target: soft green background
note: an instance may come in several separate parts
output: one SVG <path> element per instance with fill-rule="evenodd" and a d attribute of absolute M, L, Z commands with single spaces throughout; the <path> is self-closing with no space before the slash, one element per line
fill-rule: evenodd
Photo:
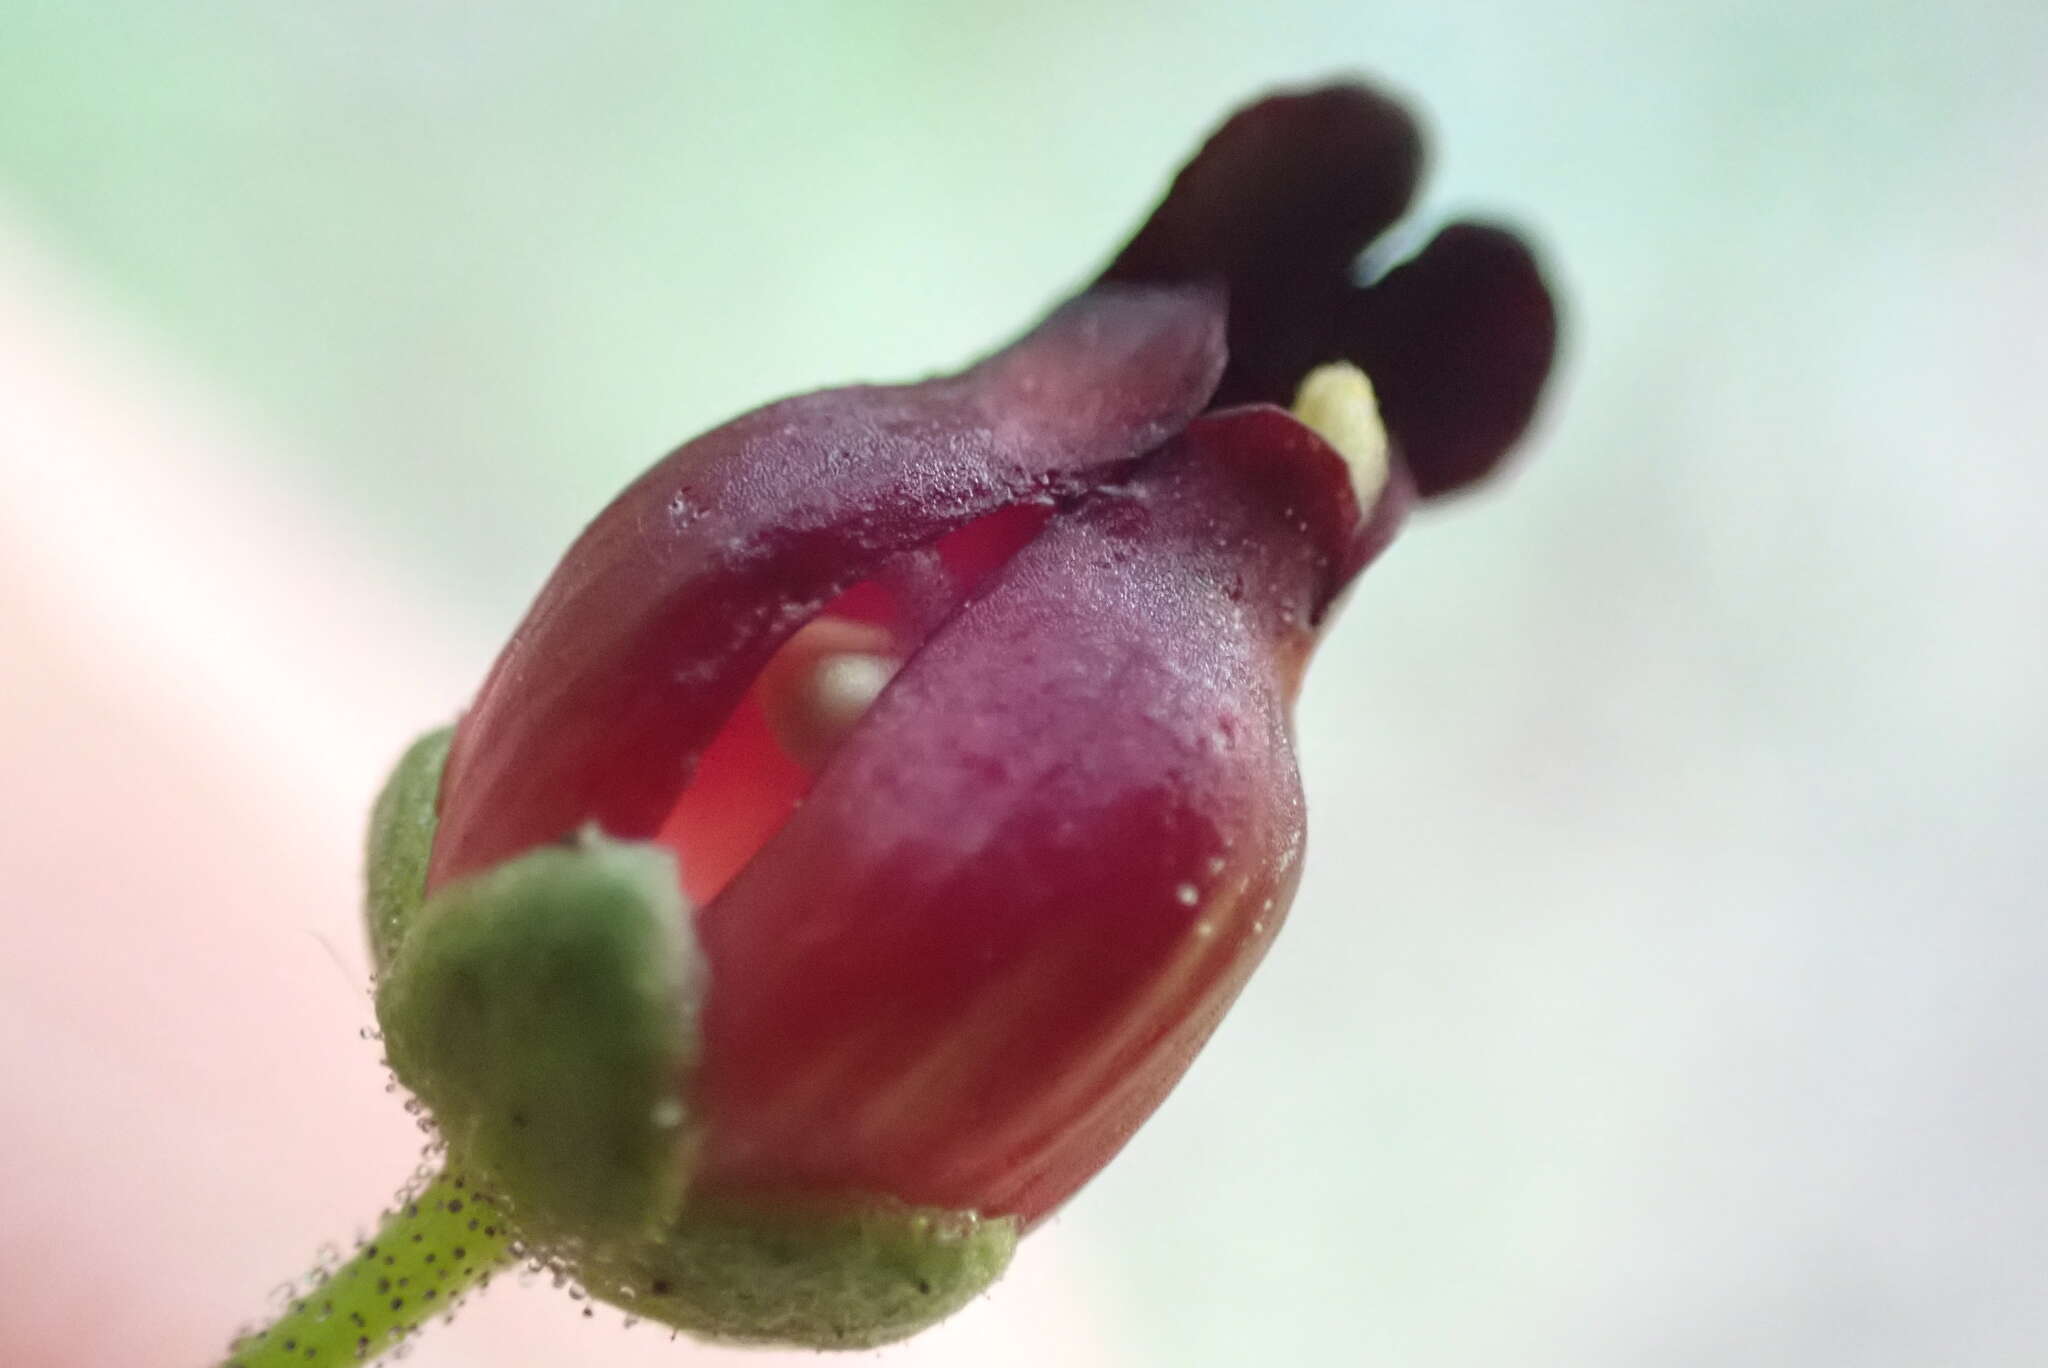
<path fill-rule="evenodd" d="M 1360 595 L 1311 690 L 1302 723 L 1316 829 L 1308 887 L 1269 965 L 1175 1101 L 1069 1213 L 1131 1364 L 1894 1364 L 2034 1362 L 2048 1335 L 2048 1237 L 2038 825 L 2048 802 L 2043 320 L 2048 320 L 2048 5 L 2021 3 L 1142 4 L 477 5 L 394 0 L 82 5 L 0 0 L 0 191 L 163 344 L 290 440 L 291 478 L 477 640 L 503 634 L 580 522 L 652 456 L 710 422 L 782 391 L 949 367 L 1025 322 L 1115 245 L 1199 133 L 1248 92 L 1337 70 L 1371 71 L 1416 97 L 1435 130 L 1438 168 L 1423 215 L 1498 208 L 1534 230 L 1557 268 L 1572 325 L 1562 386 L 1525 474 L 1510 489 L 1425 520 Z"/>

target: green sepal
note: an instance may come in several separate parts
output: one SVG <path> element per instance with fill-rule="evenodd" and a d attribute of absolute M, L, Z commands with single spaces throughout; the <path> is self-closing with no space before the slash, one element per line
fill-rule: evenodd
<path fill-rule="evenodd" d="M 703 975 L 672 854 L 655 844 L 614 842 L 592 831 L 564 845 L 545 847 L 435 891 L 416 912 L 378 989 L 377 1006 L 391 1068 L 430 1110 L 452 1154 L 510 1204 L 513 1222 L 534 1248 L 557 1252 L 646 1237 L 674 1224 L 692 1167 L 696 1128 L 683 1107 L 695 1061 Z"/>
<path fill-rule="evenodd" d="M 587 1291 L 638 1316 L 656 1320 L 700 1337 L 737 1344 L 796 1345 L 819 1349 L 863 1349 L 907 1338 L 956 1312 L 995 1281 L 1007 1268 L 1021 1231 L 1015 1218 L 981 1219 L 973 1214 L 914 1207 L 891 1201 L 859 1203 L 693 1195 L 676 1226 L 661 1241 L 593 1250 L 569 1264 Z"/>
<path fill-rule="evenodd" d="M 410 746 L 388 778 L 374 805 L 367 841 L 365 923 L 377 973 L 384 973 L 423 899 L 426 875 L 437 825 L 438 792 L 454 728 L 446 726 L 423 735 Z"/>

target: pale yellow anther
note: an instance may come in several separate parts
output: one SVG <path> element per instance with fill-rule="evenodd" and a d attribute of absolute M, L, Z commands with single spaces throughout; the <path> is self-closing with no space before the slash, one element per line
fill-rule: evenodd
<path fill-rule="evenodd" d="M 823 616 L 798 631 L 763 671 L 759 686 L 760 699 L 770 727 L 784 752 L 809 770 L 821 767 L 882 694 L 899 666 L 889 633 L 877 625 Z"/>
<path fill-rule="evenodd" d="M 834 741 L 848 733 L 878 698 L 894 674 L 896 662 L 884 656 L 864 653 L 841 653 L 825 656 L 813 667 L 805 692 L 811 723 L 817 733 Z"/>
<path fill-rule="evenodd" d="M 1362 515 L 1370 512 L 1385 486 L 1389 469 L 1389 444 L 1371 381 L 1361 369 L 1344 361 L 1317 366 L 1301 381 L 1292 410 L 1297 419 L 1323 437 L 1346 461 Z"/>

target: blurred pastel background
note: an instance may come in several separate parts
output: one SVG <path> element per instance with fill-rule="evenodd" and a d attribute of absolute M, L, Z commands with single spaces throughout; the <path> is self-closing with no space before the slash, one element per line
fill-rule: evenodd
<path fill-rule="evenodd" d="M 2048 788 L 2048 344 L 2048 5 L 2007 3 L 1353 3 L 558 5 L 237 0 L 81 5 L 0 0 L 0 1078 L 0 1360 L 15 1368 L 206 1364 L 323 1241 L 347 1242 L 413 1167 L 421 1136 L 382 1088 L 353 905 L 360 817 L 398 748 L 460 705 L 567 539 L 631 474 L 686 435 L 782 392 L 949 367 L 1026 322 L 1116 245 L 1204 130 L 1250 92 L 1337 71 L 1366 71 L 1415 97 L 1433 128 L 1437 168 L 1417 225 L 1474 208 L 1511 215 L 1540 238 L 1569 306 L 1569 347 L 1554 403 L 1514 480 L 1421 520 L 1358 594 L 1311 684 L 1300 721 L 1314 824 L 1306 888 L 1269 962 L 1187 1082 L 1121 1159 L 1025 1250 L 1014 1278 L 929 1339 L 870 1358 L 901 1365 L 2031 1365 L 2048 1352 L 2048 934 L 2040 914 Z M 420 1367 L 742 1362 L 507 1281 L 413 1354 Z"/>

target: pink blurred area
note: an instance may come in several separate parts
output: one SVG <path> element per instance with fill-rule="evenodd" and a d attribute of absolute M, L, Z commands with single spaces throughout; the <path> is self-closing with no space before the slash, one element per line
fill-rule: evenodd
<path fill-rule="evenodd" d="M 385 769 L 409 737 L 447 717 L 479 677 L 491 643 L 457 636 L 319 510 L 267 478 L 266 445 L 164 366 L 0 210 L 0 852 L 0 1053 L 6 1076 L 0 1144 L 0 1362 L 14 1368 L 209 1364 L 238 1327 L 263 1313 L 270 1290 L 309 1267 L 323 1241 L 345 1249 L 418 1164 L 423 1137 L 386 1087 L 374 1042 L 356 905 L 361 821 Z M 415 1365 L 673 1364 L 718 1356 L 603 1309 L 587 1320 L 566 1296 L 508 1277 L 415 1349 Z M 1034 1238 L 1001 1288 L 925 1339 L 885 1353 L 896 1364 L 1106 1363 L 1073 1256 L 1057 1227 Z"/>

